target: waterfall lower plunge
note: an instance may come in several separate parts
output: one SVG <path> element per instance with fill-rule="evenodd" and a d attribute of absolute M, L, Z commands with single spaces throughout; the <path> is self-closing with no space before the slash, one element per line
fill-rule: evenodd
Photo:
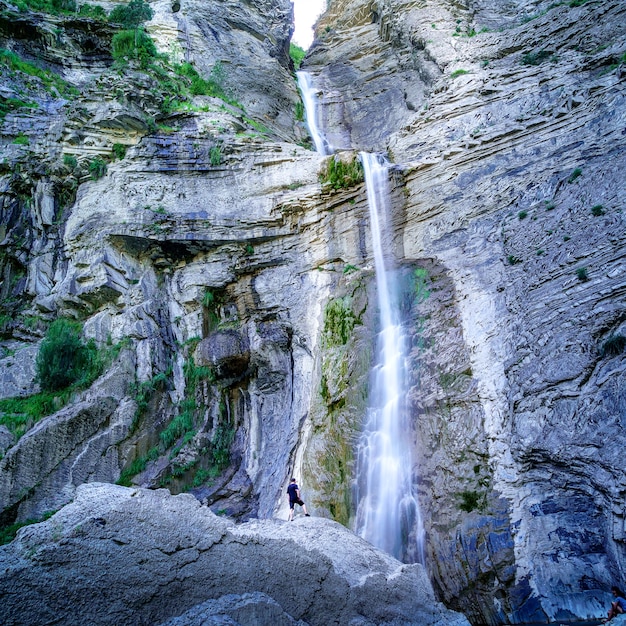
<path fill-rule="evenodd" d="M 405 365 L 406 352 L 399 311 L 399 290 L 395 274 L 388 265 L 383 252 L 383 237 L 390 236 L 385 221 L 389 212 L 388 163 L 379 155 L 360 153 L 365 174 L 375 262 L 380 328 L 376 342 L 376 364 L 371 374 L 369 404 L 365 426 L 358 446 L 356 488 L 357 507 L 356 532 L 368 541 L 404 562 L 424 562 L 423 527 L 418 504 L 412 490 L 411 433 L 406 402 L 407 388 Z"/>

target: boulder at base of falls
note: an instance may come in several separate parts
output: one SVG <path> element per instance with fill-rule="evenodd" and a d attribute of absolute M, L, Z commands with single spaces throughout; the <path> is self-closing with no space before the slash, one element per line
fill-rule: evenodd
<path fill-rule="evenodd" d="M 420 565 L 405 565 L 371 546 L 340 525 L 327 519 L 301 516 L 292 523 L 280 520 L 257 520 L 238 525 L 211 512 L 188 494 L 173 496 L 166 490 L 152 491 L 91 482 L 78 488 L 75 500 L 44 522 L 23 528 L 12 543 L 0 548 L 0 622 L 6 626 L 28 623 L 32 626 L 54 623 L 67 625 L 130 624 L 252 624 L 369 625 L 470 626 L 463 616 L 448 610 L 435 600 L 428 578 Z"/>

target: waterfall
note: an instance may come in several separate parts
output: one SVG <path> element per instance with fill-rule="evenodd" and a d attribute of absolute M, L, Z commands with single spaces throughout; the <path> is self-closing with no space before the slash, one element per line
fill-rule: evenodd
<path fill-rule="evenodd" d="M 376 363 L 371 375 L 369 404 L 365 426 L 357 450 L 356 497 L 356 532 L 371 543 L 404 562 L 424 562 L 424 530 L 417 500 L 412 491 L 410 436 L 406 402 L 407 388 L 404 364 L 405 348 L 399 311 L 399 290 L 391 267 L 387 267 L 383 251 L 383 237 L 390 235 L 383 223 L 389 212 L 388 162 L 378 155 L 362 152 L 361 157 L 365 175 L 375 262 L 378 303 L 380 314 L 380 331 L 377 336 Z M 307 124 L 318 153 L 329 156 L 334 151 L 318 125 L 318 91 L 314 88 L 310 73 L 299 71 L 297 75 L 305 109 Z"/>
<path fill-rule="evenodd" d="M 388 162 L 378 155 L 360 153 L 364 168 L 370 216 L 375 264 L 380 327 L 376 340 L 376 363 L 371 375 L 369 401 L 364 430 L 358 445 L 357 458 L 356 495 L 357 502 L 356 531 L 363 538 L 404 562 L 424 562 L 423 527 L 417 500 L 412 489 L 411 441 L 406 398 L 405 345 L 399 311 L 399 290 L 393 268 L 387 266 L 383 248 L 390 249 L 387 240 L 391 234 L 384 222 L 389 213 Z"/>
<path fill-rule="evenodd" d="M 307 125 L 311 136 L 314 142 L 317 152 L 322 155 L 329 155 L 333 153 L 333 150 L 322 132 L 318 123 L 318 113 L 319 109 L 317 105 L 318 92 L 313 85 L 311 76 L 308 72 L 302 71 L 297 72 L 298 83 L 302 96 L 304 105 Z"/>

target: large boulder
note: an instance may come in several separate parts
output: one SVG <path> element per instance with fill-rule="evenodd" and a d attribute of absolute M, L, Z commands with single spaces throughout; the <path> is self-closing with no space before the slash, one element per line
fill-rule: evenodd
<path fill-rule="evenodd" d="M 154 491 L 93 483 L 79 487 L 75 501 L 43 523 L 22 529 L 14 542 L 0 549 L 1 593 L 0 620 L 4 625 L 61 623 L 70 624 L 158 624 L 181 615 L 170 624 L 216 623 L 289 624 L 291 619 L 314 625 L 341 624 L 369 625 L 380 624 L 467 626 L 466 618 L 445 608 L 435 600 L 428 578 L 420 565 L 405 565 L 371 546 L 337 523 L 326 519 L 301 517 L 290 523 L 278 520 L 256 520 L 240 525 L 215 515 L 190 495 L 171 496 L 166 490 Z M 209 621 L 211 615 L 224 615 L 223 621 Z M 208 621 L 197 621 L 204 612 Z M 233 593 L 241 598 L 222 598 Z M 221 598 L 219 602 L 201 605 Z"/>

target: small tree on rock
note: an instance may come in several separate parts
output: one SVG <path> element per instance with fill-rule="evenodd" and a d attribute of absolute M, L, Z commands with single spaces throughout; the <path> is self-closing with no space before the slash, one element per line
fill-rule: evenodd
<path fill-rule="evenodd" d="M 57 391 L 63 389 L 87 376 L 93 368 L 94 361 L 97 357 L 95 345 L 90 344 L 84 345 L 81 336 L 81 327 L 80 323 L 60 317 L 52 323 L 40 347 L 36 362 L 37 378 L 43 391 Z"/>
<path fill-rule="evenodd" d="M 109 16 L 109 22 L 117 23 L 128 29 L 138 29 L 141 24 L 153 17 L 154 13 L 149 4 L 143 0 L 132 0 L 126 5 L 119 5 L 112 10 Z"/>
<path fill-rule="evenodd" d="M 109 15 L 109 22 L 121 24 L 126 29 L 135 31 L 135 47 L 137 47 L 138 33 L 140 26 L 146 21 L 150 20 L 154 16 L 154 11 L 145 0 L 132 0 L 126 5 L 121 5 L 114 8 Z"/>

